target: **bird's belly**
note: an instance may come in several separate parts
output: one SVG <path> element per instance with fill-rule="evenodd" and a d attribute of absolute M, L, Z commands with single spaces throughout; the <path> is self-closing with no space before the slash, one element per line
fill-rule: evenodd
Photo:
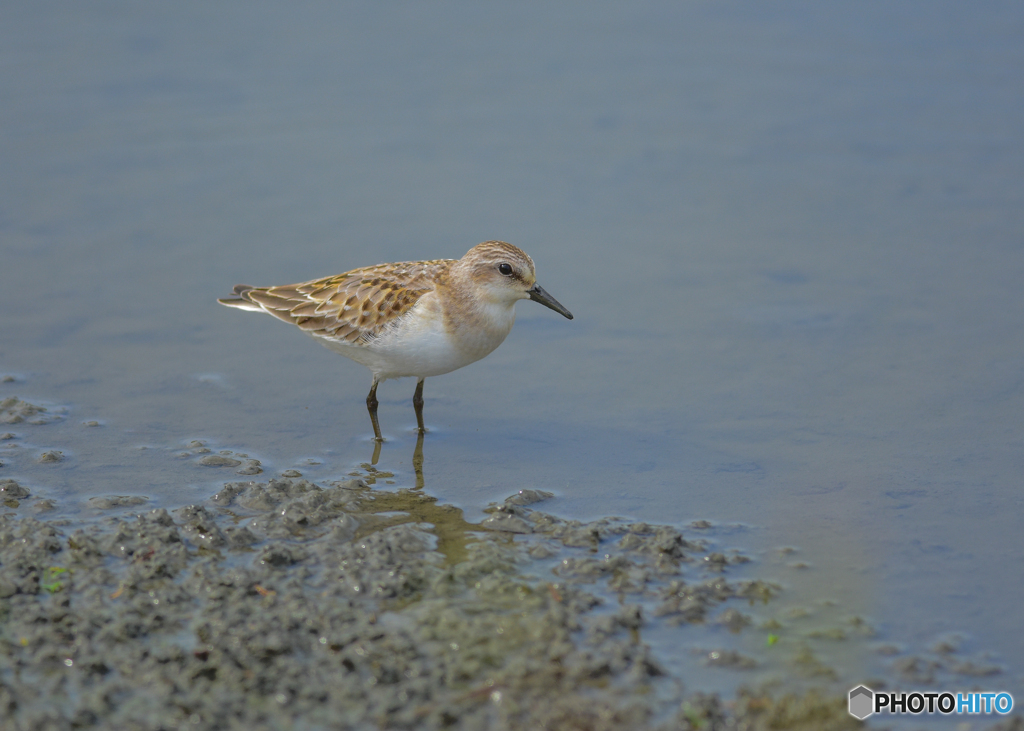
<path fill-rule="evenodd" d="M 473 343 L 471 347 L 466 347 L 467 343 L 457 343 L 443 328 L 440 322 L 418 322 L 412 321 L 386 332 L 366 345 L 357 345 L 323 338 L 323 343 L 333 350 L 367 367 L 381 380 L 411 376 L 422 378 L 445 374 L 483 358 L 497 347 L 504 338 L 493 338 Z"/>

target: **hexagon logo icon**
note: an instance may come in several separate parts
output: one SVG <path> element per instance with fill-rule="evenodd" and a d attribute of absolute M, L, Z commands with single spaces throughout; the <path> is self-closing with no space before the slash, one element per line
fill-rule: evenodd
<path fill-rule="evenodd" d="M 849 703 L 848 708 L 850 715 L 862 721 L 873 714 L 873 698 L 874 694 L 872 690 L 862 685 L 852 689 L 849 693 Z"/>

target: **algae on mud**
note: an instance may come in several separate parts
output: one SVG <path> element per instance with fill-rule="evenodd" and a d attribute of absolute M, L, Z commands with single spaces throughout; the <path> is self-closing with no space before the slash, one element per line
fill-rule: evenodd
<path fill-rule="evenodd" d="M 728 560 L 704 560 L 707 547 L 672 528 L 607 518 L 590 523 L 563 520 L 527 507 L 548 495 L 526 490 L 493 507 L 483 524 L 469 524 L 459 510 L 413 490 L 373 490 L 360 479 L 316 486 L 293 473 L 264 482 L 229 482 L 204 504 L 79 525 L 6 513 L 0 517 L 0 717 L 18 729 L 79 728 L 592 728 L 735 728 L 855 728 L 840 699 L 812 695 L 775 701 L 749 692 L 730 705 L 713 696 L 686 693 L 679 679 L 665 672 L 642 637 L 651 613 L 682 623 L 703 620 L 715 606 L 738 599 L 767 598 L 774 589 L 760 581 L 727 581 Z M 609 592 L 620 597 L 616 607 L 600 597 Z"/>

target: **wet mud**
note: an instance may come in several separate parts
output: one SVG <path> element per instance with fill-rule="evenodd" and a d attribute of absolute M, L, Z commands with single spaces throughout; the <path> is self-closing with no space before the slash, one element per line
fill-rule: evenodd
<path fill-rule="evenodd" d="M 0 729 L 65 729 L 799 729 L 828 731 L 861 727 L 847 712 L 844 694 L 803 684 L 743 689 L 732 699 L 688 690 L 687 680 L 665 666 L 649 639 L 652 629 L 678 633 L 701 624 L 732 634 L 759 632 L 771 646 L 788 628 L 765 612 L 782 589 L 774 583 L 737 576 L 748 557 L 714 544 L 712 523 L 700 520 L 686 529 L 608 518 L 584 523 L 543 511 L 549 492 L 525 489 L 490 507 L 479 524 L 420 489 L 401 489 L 390 474 L 367 465 L 352 479 L 310 481 L 294 468 L 269 478 L 249 455 L 215 451 L 195 440 L 178 456 L 234 475 L 203 502 L 150 510 L 139 495 L 99 495 L 87 500 L 88 515 L 61 512 L 59 498 L 0 474 Z M 703 648 L 704 666 L 744 673 L 765 661 L 725 646 Z M 791 654 L 784 674 L 832 682 L 835 674 L 805 645 Z M 0 413 L 11 424 L 50 423 L 62 415 L 7 398 Z M 903 655 L 904 673 L 941 672 L 941 664 Z M 950 636 L 932 653 L 957 663 L 956 637 Z M 855 622 L 834 631 L 854 635 L 864 627 Z M 7 432 L 1 437 L 17 450 L 18 433 Z M 975 675 L 989 672 L 974 662 Z"/>
<path fill-rule="evenodd" d="M 840 699 L 813 696 L 773 701 L 753 693 L 727 705 L 715 696 L 687 696 L 681 679 L 669 677 L 642 638 L 648 621 L 701 622 L 719 606 L 761 601 L 775 590 L 760 581 L 729 581 L 725 564 L 705 561 L 704 546 L 672 528 L 609 519 L 588 523 L 569 522 L 536 509 L 546 494 L 526 490 L 493 507 L 481 525 L 468 524 L 459 510 L 412 490 L 385 491 L 357 479 L 319 485 L 299 477 L 277 477 L 265 482 L 228 482 L 204 504 L 109 518 L 81 526 L 24 515 L 15 508 L 0 517 L 0 715 L 8 728 L 220 728 L 729 728 L 741 718 L 765 728 L 853 728 Z M 11 500 L 32 503 L 27 491 L 10 480 L 4 487 Z M 126 504 L 111 497 L 99 507 L 123 508 Z M 623 597 L 612 605 L 594 589 Z M 651 617 L 633 597 L 655 607 Z"/>

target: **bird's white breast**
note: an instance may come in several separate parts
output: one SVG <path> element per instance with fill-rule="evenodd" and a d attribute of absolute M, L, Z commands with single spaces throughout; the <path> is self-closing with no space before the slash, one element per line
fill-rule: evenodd
<path fill-rule="evenodd" d="M 369 343 L 357 345 L 327 338 L 319 338 L 331 349 L 369 368 L 379 380 L 411 376 L 422 378 L 445 374 L 483 358 L 501 344 L 511 329 L 514 319 L 513 307 L 489 308 L 466 320 L 446 323 L 441 306 L 434 293 L 428 293 L 408 312 L 399 318 Z"/>

